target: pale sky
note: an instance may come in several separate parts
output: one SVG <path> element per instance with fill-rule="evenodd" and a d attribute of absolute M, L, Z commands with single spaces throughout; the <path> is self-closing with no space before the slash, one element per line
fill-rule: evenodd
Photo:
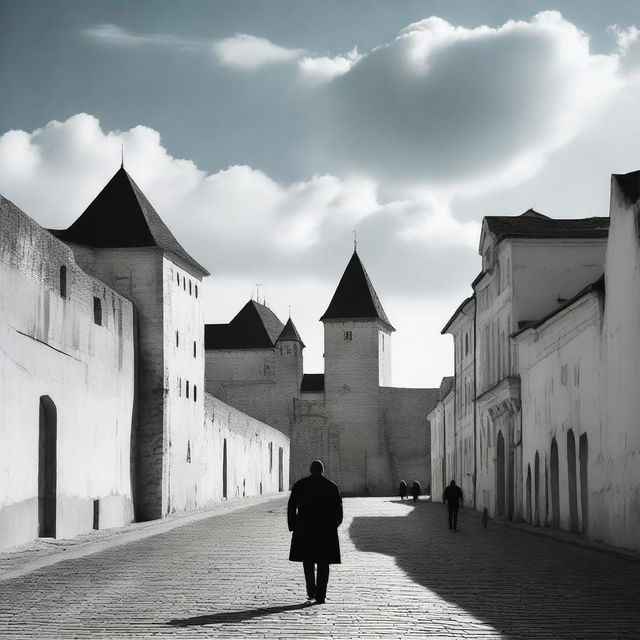
<path fill-rule="evenodd" d="M 353 249 L 353 232 L 357 230 L 358 250 L 393 326 L 393 381 L 395 386 L 435 386 L 452 371 L 452 339 L 439 331 L 469 290 L 480 266 L 477 248 L 483 215 L 518 215 L 530 207 L 553 217 L 607 216 L 609 175 L 640 168 L 640 2 L 575 0 L 552 4 L 530 1 L 277 0 L 215 1 L 0 1 L 0 191 L 45 227 L 68 227 L 119 167 L 121 144 L 125 149 L 125 166 L 185 248 L 213 273 L 207 284 L 206 321 L 227 323 L 259 287 L 269 306 L 286 322 L 289 308 L 305 343 L 305 372 L 322 372 L 322 316 Z"/>

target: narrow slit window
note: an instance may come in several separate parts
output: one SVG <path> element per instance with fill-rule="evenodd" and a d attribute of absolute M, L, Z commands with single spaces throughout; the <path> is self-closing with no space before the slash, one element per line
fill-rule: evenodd
<path fill-rule="evenodd" d="M 178 273 L 176 273 L 177 283 L 179 287 L 180 285 L 180 274 Z"/>
<path fill-rule="evenodd" d="M 197 387 L 195 384 L 193 387 L 193 396 L 194 402 L 197 402 Z"/>
<path fill-rule="evenodd" d="M 176 347 L 179 347 L 179 332 L 180 331 L 176 330 L 176 335 L 175 333 L 176 339 Z"/>
<path fill-rule="evenodd" d="M 196 358 L 196 341 L 194 341 L 193 344 L 193 357 Z"/>
<path fill-rule="evenodd" d="M 94 316 L 94 324 L 101 326 L 102 324 L 102 302 L 100 298 L 94 296 L 93 300 Z"/>
<path fill-rule="evenodd" d="M 189 396 L 189 382 L 187 379 L 186 384 L 186 397 L 188 400 Z"/>
<path fill-rule="evenodd" d="M 63 265 L 60 267 L 59 280 L 59 292 L 61 298 L 66 299 L 67 293 L 67 267 Z"/>
<path fill-rule="evenodd" d="M 192 295 L 192 282 L 193 281 L 189 280 L 189 295 Z"/>
<path fill-rule="evenodd" d="M 195 288 L 195 297 L 198 298 L 198 286 L 196 283 Z"/>

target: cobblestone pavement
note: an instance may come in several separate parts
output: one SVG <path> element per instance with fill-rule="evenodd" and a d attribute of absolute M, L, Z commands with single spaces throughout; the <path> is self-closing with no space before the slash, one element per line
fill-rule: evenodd
<path fill-rule="evenodd" d="M 340 530 L 344 564 L 332 568 L 326 605 L 306 606 L 302 566 L 287 561 L 289 539 L 285 519 L 286 500 L 265 503 L 185 524 L 179 528 L 73 560 L 62 561 L 20 577 L 0 582 L 0 638 L 202 638 L 536 638 L 640 638 L 640 563 L 573 546 L 500 525 L 483 529 L 477 516 L 462 513 L 459 533 L 448 531 L 444 506 L 422 502 L 416 505 L 390 498 L 345 499 L 345 521 Z"/>

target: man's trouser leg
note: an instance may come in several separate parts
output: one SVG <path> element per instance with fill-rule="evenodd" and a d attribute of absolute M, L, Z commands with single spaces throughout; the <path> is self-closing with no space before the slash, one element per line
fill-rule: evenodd
<path fill-rule="evenodd" d="M 310 599 L 314 598 L 316 594 L 315 563 L 312 561 L 304 561 L 303 564 L 306 583 L 307 594 Z M 326 591 L 326 585 L 325 588 Z"/>
<path fill-rule="evenodd" d="M 458 508 L 458 507 L 459 506 L 457 506 L 453 508 L 453 528 L 456 529 L 457 529 Z"/>
<path fill-rule="evenodd" d="M 453 508 L 450 506 L 448 506 L 448 517 L 449 529 L 453 528 Z"/>
<path fill-rule="evenodd" d="M 326 596 L 327 587 L 329 575 L 329 563 L 318 563 L 317 568 L 316 600 L 323 601 Z"/>

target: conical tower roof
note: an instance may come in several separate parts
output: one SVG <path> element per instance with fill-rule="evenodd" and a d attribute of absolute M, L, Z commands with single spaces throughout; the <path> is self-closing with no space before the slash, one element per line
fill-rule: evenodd
<path fill-rule="evenodd" d="M 229 324 L 211 324 L 205 325 L 205 349 L 250 349 L 273 348 L 283 331 L 284 326 L 274 313 L 266 306 L 251 299 L 236 315 Z"/>
<path fill-rule="evenodd" d="M 320 319 L 322 321 L 333 319 L 377 319 L 384 323 L 391 331 L 395 331 L 388 319 L 367 273 L 355 250 L 346 268 L 330 303 L 328 308 Z"/>
<path fill-rule="evenodd" d="M 303 349 L 305 346 L 291 318 L 289 318 L 278 338 L 278 341 L 298 341 Z"/>
<path fill-rule="evenodd" d="M 122 166 L 75 222 L 67 230 L 52 230 L 52 233 L 62 240 L 99 248 L 140 247 L 156 246 L 173 253 L 203 275 L 209 275 L 208 271 L 190 256 L 179 243 L 157 213 L 144 194 Z"/>

